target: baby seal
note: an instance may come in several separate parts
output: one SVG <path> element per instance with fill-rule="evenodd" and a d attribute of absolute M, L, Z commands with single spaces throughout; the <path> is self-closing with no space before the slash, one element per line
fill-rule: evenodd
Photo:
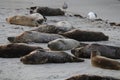
<path fill-rule="evenodd" d="M 80 45 L 79 41 L 77 41 L 73 39 L 58 39 L 51 41 L 48 43 L 48 47 L 52 50 L 69 50 L 76 47 L 80 46 Z"/>
<path fill-rule="evenodd" d="M 25 64 L 37 64 L 52 63 L 59 63 L 74 62 L 81 62 L 85 61 L 79 58 L 75 58 L 77 57 L 72 56 L 65 52 L 55 51 L 47 51 L 39 49 L 34 51 L 33 51 L 29 54 L 22 57 L 21 57 L 20 61 Z"/>
<path fill-rule="evenodd" d="M 98 51 L 92 51 L 91 54 L 91 63 L 93 66 L 105 69 L 118 70 L 120 70 L 120 62 L 116 61 L 117 60 L 111 59 L 106 57 L 100 56 L 100 52 Z"/>
<path fill-rule="evenodd" d="M 101 56 L 104 56 L 110 58 L 116 59 L 120 59 L 120 47 L 111 46 L 99 44 L 94 43 L 92 44 L 84 45 L 84 46 L 72 49 L 71 52 L 71 53 L 77 57 L 86 58 L 90 58 L 91 52 L 93 50 L 98 50 L 101 54 Z"/>
<path fill-rule="evenodd" d="M 40 33 L 41 32 L 31 31 L 26 31 L 22 33 L 15 37 L 8 37 L 8 40 L 13 43 L 28 43 L 32 42 L 39 43 L 46 43 L 53 40 L 60 38 L 65 38 L 63 36 L 56 34 Z"/>
<path fill-rule="evenodd" d="M 120 80 L 120 79 L 114 78 L 115 77 L 105 76 L 93 75 L 81 74 L 83 75 L 78 75 L 70 77 L 70 78 L 64 80 Z"/>
<path fill-rule="evenodd" d="M 6 18 L 6 21 L 11 24 L 19 25 L 26 26 L 35 27 L 43 23 L 43 21 L 45 21 L 44 17 L 40 14 L 38 13 L 33 13 L 35 14 L 25 15 L 17 15 Z"/>
<path fill-rule="evenodd" d="M 73 29 L 73 30 L 63 33 L 60 34 L 66 37 L 74 39 L 80 41 L 104 41 L 108 40 L 108 36 L 105 35 L 101 32 L 85 31 L 80 30 L 76 29 Z"/>
<path fill-rule="evenodd" d="M 17 58 L 28 54 L 32 51 L 38 49 L 43 49 L 41 47 L 37 46 L 30 46 L 26 44 L 22 43 L 12 43 L 10 44 L 4 45 L 0 45 L 0 57 L 5 58 Z"/>

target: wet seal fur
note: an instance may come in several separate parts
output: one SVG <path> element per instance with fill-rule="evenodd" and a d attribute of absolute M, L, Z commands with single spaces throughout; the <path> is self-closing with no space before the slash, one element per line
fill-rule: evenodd
<path fill-rule="evenodd" d="M 41 25 L 35 29 L 34 29 L 30 31 L 35 31 L 47 33 L 55 33 L 55 34 L 59 33 L 63 33 L 73 29 L 73 27 L 71 28 L 65 27 L 61 27 L 53 25 Z"/>
<path fill-rule="evenodd" d="M 80 41 L 107 41 L 108 40 L 108 36 L 105 35 L 101 32 L 85 31 L 76 29 L 73 29 L 73 30 L 63 33 L 60 34 L 66 37 L 74 39 Z"/>
<path fill-rule="evenodd" d="M 5 58 L 17 58 L 28 54 L 32 51 L 38 49 L 43 49 L 41 47 L 37 46 L 32 46 L 22 43 L 13 43 L 5 45 L 0 45 L 0 57 Z"/>
<path fill-rule="evenodd" d="M 112 77 L 108 76 L 104 76 L 94 75 L 82 74 L 83 75 L 78 75 L 70 77 L 70 78 L 64 80 L 120 80 L 120 79 L 119 79 Z"/>
<path fill-rule="evenodd" d="M 65 52 L 55 51 L 47 51 L 39 49 L 34 51 L 33 51 L 29 54 L 22 57 L 21 57 L 20 61 L 25 64 L 37 64 L 52 63 L 59 63 L 74 62 L 82 62 L 85 60 L 78 58 L 77 58 L 73 56 L 72 56 L 69 54 Z"/>
<path fill-rule="evenodd" d="M 94 43 L 92 44 L 88 44 L 87 46 L 87 44 L 83 46 L 76 48 L 72 49 L 71 52 L 71 53 L 77 57 L 86 58 L 90 58 L 91 52 L 92 50 L 96 50 L 100 52 L 102 57 L 103 56 L 110 58 L 116 59 L 120 59 L 120 47 L 111 46 L 99 44 Z"/>
<path fill-rule="evenodd" d="M 13 43 L 28 43 L 32 42 L 39 43 L 46 43 L 53 40 L 60 38 L 65 38 L 63 36 L 56 34 L 40 33 L 41 32 L 31 31 L 26 31 L 22 33 L 15 37 L 8 37 L 8 40 Z"/>
<path fill-rule="evenodd" d="M 44 18 L 41 14 L 37 13 L 33 13 L 35 14 L 25 15 L 17 15 L 6 18 L 6 21 L 11 24 L 20 25 L 25 26 L 36 27 L 41 24 L 46 20 Z"/>
<path fill-rule="evenodd" d="M 120 62 L 113 59 L 108 58 L 106 57 L 100 56 L 100 52 L 98 51 L 92 51 L 91 54 L 91 63 L 93 66 L 105 69 L 116 70 L 120 70 Z"/>
<path fill-rule="evenodd" d="M 30 7 L 30 13 L 39 13 L 45 16 L 62 16 L 66 13 L 65 12 L 58 8 L 54 8 L 44 7 L 36 6 L 32 6 L 34 7 Z"/>
<path fill-rule="evenodd" d="M 65 50 L 69 50 L 76 47 L 80 46 L 80 45 L 79 41 L 72 39 L 58 39 L 51 41 L 48 43 L 48 47 L 52 50 L 60 50 L 58 51 Z"/>

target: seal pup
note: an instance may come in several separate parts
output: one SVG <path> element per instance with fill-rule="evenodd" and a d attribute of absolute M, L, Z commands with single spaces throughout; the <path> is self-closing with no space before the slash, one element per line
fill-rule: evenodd
<path fill-rule="evenodd" d="M 17 58 L 28 54 L 32 51 L 38 49 L 44 49 L 38 46 L 32 46 L 22 43 L 9 43 L 11 44 L 1 45 L 0 46 L 0 57 L 5 58 Z"/>
<path fill-rule="evenodd" d="M 88 31 L 87 31 L 76 29 L 74 29 L 67 32 L 59 34 L 62 35 L 66 37 L 74 39 L 80 41 L 104 41 L 108 40 L 108 35 L 107 37 L 104 33 L 100 32 Z"/>
<path fill-rule="evenodd" d="M 10 42 L 15 43 L 31 43 L 29 42 L 38 43 L 48 43 L 50 41 L 60 38 L 66 38 L 62 36 L 57 34 L 54 34 L 42 33 L 34 31 L 26 31 L 22 33 L 15 37 L 9 37 L 7 38 Z"/>
<path fill-rule="evenodd" d="M 78 58 L 77 58 L 73 56 L 72 56 L 69 54 L 65 52 L 57 51 L 47 51 L 39 49 L 32 51 L 31 53 L 20 58 L 20 61 L 25 64 L 37 64 L 52 63 L 59 63 L 74 62 L 82 62 L 85 60 Z"/>
<path fill-rule="evenodd" d="M 43 15 L 44 16 L 64 16 L 65 12 L 58 8 L 54 8 L 44 7 L 36 6 L 32 6 L 34 7 L 30 7 L 30 14 L 35 13 L 39 13 Z"/>
<path fill-rule="evenodd" d="M 82 74 L 83 75 L 78 75 L 70 77 L 70 78 L 64 80 L 120 80 L 120 79 L 109 76 L 104 76 L 94 75 Z"/>
<path fill-rule="evenodd" d="M 120 59 L 120 47 L 111 46 L 107 45 L 105 45 L 93 43 L 94 44 L 87 44 L 83 46 L 75 48 L 74 47 L 71 51 L 71 53 L 77 57 L 86 58 L 90 58 L 91 52 L 93 50 L 98 50 L 101 54 L 101 56 L 104 56 L 110 58 L 116 59 Z"/>
<path fill-rule="evenodd" d="M 33 13 L 35 14 L 25 15 L 17 15 L 6 18 L 6 21 L 11 24 L 20 25 L 25 26 L 36 27 L 41 24 L 46 20 L 44 18 L 41 14 L 37 13 Z"/>
<path fill-rule="evenodd" d="M 108 58 L 106 57 L 100 56 L 100 52 L 99 51 L 95 51 L 95 50 L 91 52 L 91 63 L 93 66 L 105 69 L 116 70 L 120 70 L 120 62 L 113 59 Z"/>
<path fill-rule="evenodd" d="M 80 46 L 80 45 L 79 41 L 77 41 L 73 39 L 56 39 L 52 41 L 51 40 L 48 44 L 48 47 L 52 50 L 56 50 L 54 51 L 59 50 L 59 51 L 62 50 L 69 50 L 76 47 Z"/>

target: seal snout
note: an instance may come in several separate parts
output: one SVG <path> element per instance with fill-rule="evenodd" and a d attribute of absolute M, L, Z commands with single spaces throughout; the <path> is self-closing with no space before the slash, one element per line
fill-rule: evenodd
<path fill-rule="evenodd" d="M 14 42 L 15 38 L 16 37 L 9 37 L 7 38 L 10 42 Z"/>

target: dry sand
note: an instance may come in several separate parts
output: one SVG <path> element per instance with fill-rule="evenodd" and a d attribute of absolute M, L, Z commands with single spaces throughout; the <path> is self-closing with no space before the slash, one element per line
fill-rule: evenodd
<path fill-rule="evenodd" d="M 22 32 L 28 30 L 32 29 L 33 28 L 23 26 L 15 25 L 11 25 L 7 23 L 6 24 L 5 18 L 12 15 L 19 14 L 28 14 L 28 10 L 25 8 L 29 8 L 31 6 L 37 6 L 35 5 L 42 6 L 57 7 L 61 7 L 61 6 L 64 2 L 65 1 L 67 2 L 69 6 L 68 11 L 74 13 L 78 13 L 84 16 L 90 11 L 93 11 L 97 13 L 100 18 L 111 21 L 120 22 L 120 11 L 119 9 L 120 5 L 120 1 L 117 0 L 0 0 L 0 44 L 5 44 L 10 43 L 7 41 L 7 37 L 9 36 L 13 36 L 17 35 Z M 71 76 L 85 73 L 86 74 L 95 74 L 109 76 L 120 78 L 120 71 L 102 69 L 91 66 L 90 60 L 89 59 L 85 59 L 85 62 L 79 63 L 70 63 L 56 64 L 52 64 L 32 65 L 26 65 L 22 64 L 19 60 L 19 58 L 15 58 L 11 59 L 0 58 L 0 80 L 63 80 Z M 68 21 L 77 28 L 79 28 L 83 30 L 100 31 L 105 33 L 105 34 L 109 36 L 109 41 L 102 41 L 97 43 L 99 43 L 108 45 L 120 46 L 120 36 L 119 38 L 120 32 L 120 27 L 112 26 L 114 27 L 109 26 L 109 24 L 105 24 L 104 22 L 92 22 L 78 18 L 74 17 L 48 17 L 47 16 L 48 20 L 47 22 L 50 24 L 55 24 L 51 21 L 55 20 L 57 21 L 66 20 Z M 30 44 L 33 45 L 37 45 L 47 48 L 46 44 Z"/>

